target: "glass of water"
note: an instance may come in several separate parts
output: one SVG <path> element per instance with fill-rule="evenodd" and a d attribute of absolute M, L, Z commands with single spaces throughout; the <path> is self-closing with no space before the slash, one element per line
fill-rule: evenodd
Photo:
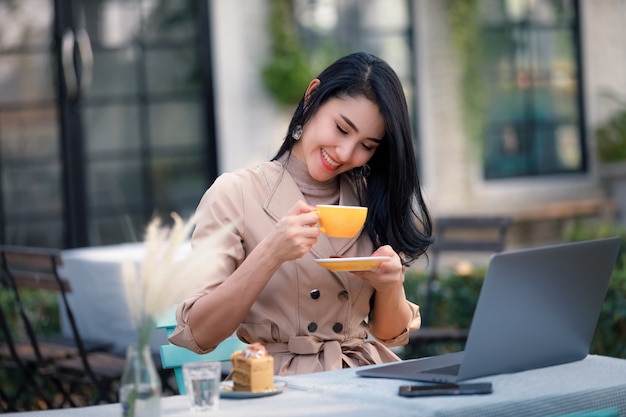
<path fill-rule="evenodd" d="M 192 411 L 212 411 L 218 409 L 220 394 L 221 370 L 221 362 L 198 362 L 196 363 L 189 363 L 182 365 L 186 392 L 189 399 Z"/>

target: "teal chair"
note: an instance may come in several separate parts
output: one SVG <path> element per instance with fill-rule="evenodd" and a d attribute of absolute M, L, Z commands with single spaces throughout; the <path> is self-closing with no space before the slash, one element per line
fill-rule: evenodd
<path fill-rule="evenodd" d="M 218 345 L 214 351 L 204 354 L 198 354 L 187 349 L 169 343 L 160 347 L 160 355 L 163 369 L 174 369 L 178 391 L 183 396 L 186 392 L 182 370 L 182 365 L 186 363 L 199 362 L 209 362 L 214 361 L 229 362 L 231 355 L 237 350 L 245 349 L 246 344 L 233 335 Z M 156 322 L 156 327 L 165 329 L 168 337 L 172 334 L 176 326 L 176 318 L 175 316 L 176 306 L 174 306 Z"/>

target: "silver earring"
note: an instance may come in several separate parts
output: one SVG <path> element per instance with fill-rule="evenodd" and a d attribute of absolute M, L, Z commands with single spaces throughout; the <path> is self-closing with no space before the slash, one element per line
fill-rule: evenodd
<path fill-rule="evenodd" d="M 292 138 L 296 141 L 300 140 L 301 137 L 303 132 L 302 130 L 302 126 L 301 125 L 297 125 L 292 133 Z"/>
<path fill-rule="evenodd" d="M 371 171 L 370 165 L 366 164 L 362 166 L 361 165 L 360 170 L 361 176 L 366 177 L 367 177 L 370 175 Z"/>

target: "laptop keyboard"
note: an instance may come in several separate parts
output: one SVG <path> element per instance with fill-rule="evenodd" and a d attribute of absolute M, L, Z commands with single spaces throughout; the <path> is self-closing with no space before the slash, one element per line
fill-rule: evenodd
<path fill-rule="evenodd" d="M 454 365 L 438 368 L 422 371 L 421 370 L 422 373 L 435 374 L 453 375 L 457 375 L 460 368 L 460 364 L 455 364 L 457 365 Z"/>

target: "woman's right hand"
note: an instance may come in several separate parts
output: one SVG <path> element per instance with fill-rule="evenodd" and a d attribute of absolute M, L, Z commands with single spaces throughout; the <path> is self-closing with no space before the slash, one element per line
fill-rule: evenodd
<path fill-rule="evenodd" d="M 271 252 L 267 252 L 275 255 L 280 263 L 300 258 L 309 251 L 316 242 L 320 232 L 319 227 L 317 227 L 318 220 L 318 216 L 315 211 L 315 207 L 311 206 L 300 200 L 280 219 L 276 225 L 274 230 L 266 239 Z"/>

